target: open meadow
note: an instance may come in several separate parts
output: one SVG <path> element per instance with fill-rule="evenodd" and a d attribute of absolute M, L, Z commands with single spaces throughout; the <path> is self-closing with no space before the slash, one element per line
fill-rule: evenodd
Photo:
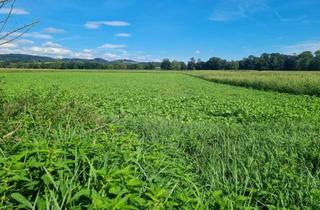
<path fill-rule="evenodd" d="M 0 72 L 0 209 L 178 209 L 320 209 L 320 97 L 320 76 L 314 73 L 281 73 L 277 80 L 271 80 L 277 73 L 266 73 L 260 76 L 248 73 L 214 72 L 209 71 L 187 73 L 171 72 L 16 72 Z M 214 82 L 225 83 L 253 88 L 238 87 Z M 261 91 L 254 88 L 274 91 Z"/>

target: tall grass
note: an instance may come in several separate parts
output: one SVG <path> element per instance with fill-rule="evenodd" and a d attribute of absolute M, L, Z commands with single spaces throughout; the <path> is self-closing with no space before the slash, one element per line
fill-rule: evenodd
<path fill-rule="evenodd" d="M 140 119 L 138 124 L 134 118 L 127 126 L 140 134 L 141 138 L 164 144 L 174 144 L 183 151 L 193 164 L 194 171 L 202 178 L 198 181 L 204 187 L 206 194 L 206 202 L 209 209 L 219 208 L 226 209 L 233 209 L 251 207 L 260 209 L 267 208 L 274 209 L 283 208 L 294 209 L 298 208 L 309 209 L 319 209 L 320 166 L 319 127 L 302 124 L 292 124 L 288 122 L 284 124 L 264 123 L 251 123 L 242 125 L 236 124 L 224 124 L 193 122 L 182 124 L 173 121 L 169 122 L 164 120 Z M 308 132 L 308 138 L 304 135 Z"/>
<path fill-rule="evenodd" d="M 132 209 L 168 209 L 180 207 L 190 208 L 203 206 L 200 193 L 194 183 L 195 176 L 191 171 L 190 165 L 173 149 L 157 143 L 150 145 L 140 141 L 134 133 L 121 126 L 95 115 L 95 109 L 84 104 L 78 99 L 73 98 L 64 91 L 54 88 L 44 93 L 32 90 L 12 98 L 1 97 L 2 101 L 0 109 L 0 138 L 0 209 Z"/>
<path fill-rule="evenodd" d="M 269 90 L 287 93 L 320 96 L 320 72 L 266 72 L 244 71 L 237 72 L 233 71 L 200 71 L 191 73 L 191 75 L 197 76 L 211 81 L 220 83 L 233 85 L 250 88 L 261 90 Z"/>

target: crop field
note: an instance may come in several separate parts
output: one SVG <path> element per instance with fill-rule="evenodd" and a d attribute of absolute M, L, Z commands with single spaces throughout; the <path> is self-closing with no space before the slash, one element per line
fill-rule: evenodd
<path fill-rule="evenodd" d="M 282 92 L 287 93 L 300 94 L 320 96 L 320 72 L 297 72 L 293 71 L 289 72 L 273 71 L 268 72 L 248 71 L 195 71 L 190 74 L 214 82 L 233 85 L 262 90 L 268 90 Z"/>
<path fill-rule="evenodd" d="M 270 92 L 216 83 L 178 72 L 45 72 L 2 72 L 0 77 L 0 209 L 186 209 L 320 209 L 320 97 L 310 95 L 319 95 L 319 75 L 314 73 L 294 74 L 294 81 L 279 79 L 268 83 L 269 73 L 261 79 L 254 74 L 248 80 L 267 85 L 260 88 L 279 92 Z M 224 79 L 228 76 L 233 81 L 243 81 L 247 74 L 215 73 L 199 73 L 206 77 Z M 297 89 L 296 95 L 281 92 L 291 92 Z M 284 91 L 279 91 L 283 87 L 289 87 Z M 277 89 L 270 85 L 277 83 Z"/>

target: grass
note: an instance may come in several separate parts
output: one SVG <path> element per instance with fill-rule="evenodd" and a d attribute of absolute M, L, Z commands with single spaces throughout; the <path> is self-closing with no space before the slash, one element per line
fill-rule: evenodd
<path fill-rule="evenodd" d="M 215 82 L 250 88 L 261 90 L 268 90 L 287 93 L 311 95 L 320 96 L 320 72 L 268 72 L 246 71 L 197 71 L 190 74 L 197 76 L 204 79 Z"/>
<path fill-rule="evenodd" d="M 320 101 L 319 97 L 301 96 L 271 92 L 266 92 L 213 83 L 178 73 L 54 72 L 17 72 L 15 73 L 2 73 L 3 81 L 1 94 L 0 127 L 0 168 L 0 209 L 84 209 L 235 209 L 318 209 L 320 205 L 320 138 Z"/>

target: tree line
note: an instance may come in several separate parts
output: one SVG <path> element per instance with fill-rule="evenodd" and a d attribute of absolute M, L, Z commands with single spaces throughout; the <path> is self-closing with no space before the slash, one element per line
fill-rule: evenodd
<path fill-rule="evenodd" d="M 270 53 L 272 54 L 265 53 L 258 57 L 252 55 L 241 60 L 237 61 L 230 61 L 216 57 L 212 57 L 207 61 L 203 61 L 199 59 L 191 58 L 189 62 L 186 64 L 183 62 L 177 61 L 175 60 L 171 62 L 169 59 L 164 59 L 161 64 L 161 69 L 166 70 L 293 70 L 320 70 L 320 50 L 314 53 L 307 51 L 297 55 L 288 55 L 277 53 Z"/>
<path fill-rule="evenodd" d="M 63 60 L 56 60 L 52 61 L 0 61 L 0 68 L 14 68 L 37 69 L 99 69 L 103 70 L 114 69 L 124 70 L 127 69 L 152 70 L 160 67 L 160 63 L 154 62 L 132 63 L 126 63 L 122 61 L 112 62 L 108 63 L 93 61 L 83 61 Z"/>
<path fill-rule="evenodd" d="M 161 62 L 138 62 L 123 60 L 109 62 L 102 59 L 84 60 L 86 59 L 55 59 L 43 57 L 38 57 L 22 55 L 0 55 L 0 68 L 16 68 L 39 69 L 130 69 L 151 70 L 155 69 L 170 70 L 262 70 L 289 70 L 293 71 L 298 70 L 320 70 L 320 50 L 313 53 L 308 51 L 295 55 L 288 55 L 277 53 L 270 53 L 272 54 L 265 53 L 258 57 L 252 55 L 241 60 L 237 61 L 230 61 L 216 57 L 213 57 L 206 61 L 199 59 L 192 58 L 186 63 L 181 61 L 165 59 Z"/>

